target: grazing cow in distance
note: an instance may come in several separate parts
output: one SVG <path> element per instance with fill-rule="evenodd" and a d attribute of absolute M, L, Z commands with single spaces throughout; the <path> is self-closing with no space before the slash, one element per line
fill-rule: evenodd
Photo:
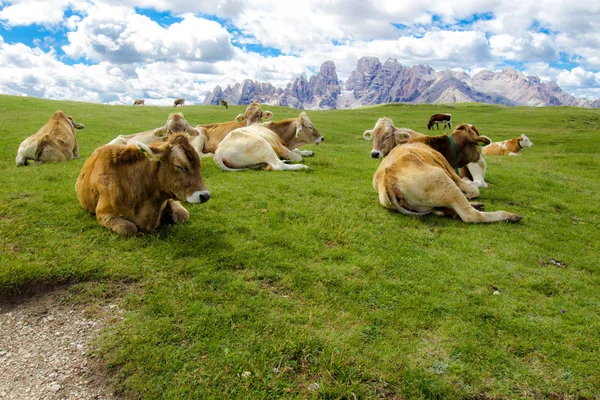
<path fill-rule="evenodd" d="M 528 137 L 524 133 L 519 137 L 507 140 L 500 142 L 493 142 L 487 146 L 483 147 L 482 152 L 486 155 L 507 155 L 516 156 L 521 155 L 521 150 L 526 147 L 533 147 L 533 144 Z"/>
<path fill-rule="evenodd" d="M 190 203 L 204 203 L 210 199 L 210 193 L 207 191 L 200 172 L 200 158 L 183 133 L 176 133 L 169 136 L 167 140 L 149 146 L 139 142 L 131 145 L 105 145 L 97 148 L 84 164 L 76 183 L 76 193 L 82 207 L 95 214 L 99 224 L 120 234 L 127 234 L 154 230 L 162 223 L 177 223 L 189 220 L 189 213 L 178 200 L 185 200 Z"/>
<path fill-rule="evenodd" d="M 73 117 L 67 116 L 62 110 L 57 110 L 48 121 L 48 122 L 39 129 L 37 133 L 27 138 L 20 144 L 15 161 L 17 166 L 24 166 L 28 165 L 28 160 L 33 160 L 36 164 L 41 163 L 62 162 L 79 158 L 79 153 L 78 144 L 75 133 L 75 129 L 82 130 L 85 126 L 74 121 Z"/>
<path fill-rule="evenodd" d="M 444 155 L 448 152 L 449 141 L 446 135 L 434 137 L 422 137 L 409 140 L 406 144 L 394 147 L 380 164 L 373 178 L 373 185 L 379 196 L 380 203 L 385 207 L 407 215 L 425 215 L 431 213 L 439 213 L 457 216 L 466 223 L 506 221 L 516 222 L 522 219 L 519 215 L 503 211 L 489 212 L 482 212 L 483 203 L 471 203 L 467 200 L 479 196 L 479 190 L 459 177 Z M 456 167 L 461 167 L 479 159 L 479 145 L 490 143 L 489 138 L 479 135 L 467 124 L 461 124 L 451 135 L 455 145 Z"/>
<path fill-rule="evenodd" d="M 219 102 L 220 105 L 225 107 L 226 109 L 228 108 L 228 104 L 226 100 L 221 99 Z"/>
<path fill-rule="evenodd" d="M 265 166 L 269 169 L 276 170 L 295 170 L 309 168 L 304 164 L 286 164 L 281 160 L 302 161 L 302 155 L 293 149 L 302 144 L 313 143 L 318 144 L 324 140 L 304 111 L 297 119 L 290 119 L 273 123 L 257 124 L 237 129 L 229 133 L 217 147 L 214 157 L 216 163 L 223 171 L 234 171 Z"/>
<path fill-rule="evenodd" d="M 143 106 L 145 104 L 145 100 L 144 99 L 140 99 L 138 100 L 134 100 L 134 101 L 133 105 L 136 106 L 134 105 L 139 105 Z"/>
<path fill-rule="evenodd" d="M 179 106 L 177 105 L 184 106 L 185 99 L 183 98 L 179 98 L 174 100 L 174 107 L 175 107 Z"/>
<path fill-rule="evenodd" d="M 221 123 L 217 123 L 198 125 L 195 127 L 200 130 L 200 136 L 194 139 L 194 147 L 198 150 L 201 157 L 213 156 L 219 144 L 225 137 L 229 133 L 235 129 L 259 123 L 264 119 L 269 119 L 273 117 L 273 113 L 267 110 L 263 111 L 261 105 L 255 101 L 248 105 L 244 114 L 240 114 L 232 121 Z"/>
<path fill-rule="evenodd" d="M 373 140 L 373 146 L 370 154 L 372 158 L 384 158 L 395 147 L 404 143 L 413 138 L 426 137 L 427 136 L 408 128 L 398 128 L 394 126 L 393 122 L 390 118 L 384 117 L 378 120 L 374 128 L 370 130 L 366 130 L 363 134 L 364 140 Z M 464 176 L 469 176 L 474 185 L 478 187 L 486 187 L 488 186 L 484 179 L 487 164 L 481 156 L 478 160 L 460 169 L 462 174 L 465 169 Z M 469 125 L 478 136 L 480 134 L 473 125 Z M 453 162 L 450 158 L 448 161 Z"/>
<path fill-rule="evenodd" d="M 148 145 L 163 140 L 163 138 L 171 134 L 179 132 L 187 132 L 191 136 L 196 136 L 200 135 L 200 130 L 191 126 L 185 119 L 182 113 L 177 112 L 169 114 L 167 121 L 164 126 L 154 129 L 127 135 L 120 135 L 116 138 L 112 140 L 109 144 L 132 144 L 138 141 Z"/>
<path fill-rule="evenodd" d="M 429 130 L 435 125 L 439 130 L 439 123 L 443 123 L 444 125 L 443 129 L 447 128 L 445 127 L 447 126 L 450 130 L 452 127 L 452 115 L 450 114 L 435 114 L 431 116 L 429 121 L 427 125 L 428 130 Z"/>

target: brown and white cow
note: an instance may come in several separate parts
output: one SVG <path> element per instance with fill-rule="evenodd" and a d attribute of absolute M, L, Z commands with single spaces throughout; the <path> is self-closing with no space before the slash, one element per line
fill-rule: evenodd
<path fill-rule="evenodd" d="M 220 105 L 225 107 L 227 110 L 228 106 L 228 102 L 225 100 L 221 99 L 219 102 Z"/>
<path fill-rule="evenodd" d="M 486 146 L 482 149 L 483 154 L 488 155 L 507 155 L 516 156 L 520 155 L 521 150 L 526 147 L 533 147 L 533 144 L 528 137 L 524 133 L 520 137 L 514 138 L 500 142 L 494 142 Z"/>
<path fill-rule="evenodd" d="M 309 168 L 304 164 L 286 164 L 281 160 L 302 161 L 302 156 L 299 151 L 296 151 L 298 146 L 308 143 L 321 143 L 323 138 L 303 111 L 298 118 L 263 124 L 257 124 L 235 130 L 229 133 L 218 146 L 214 156 L 215 161 L 220 168 L 225 171 L 234 171 L 265 166 L 269 169 L 276 170 L 295 170 Z"/>
<path fill-rule="evenodd" d="M 447 126 L 450 130 L 452 127 L 452 115 L 450 114 L 435 114 L 431 116 L 429 121 L 427 125 L 428 130 L 429 130 L 435 125 L 439 130 L 439 123 L 443 123 L 444 124 L 443 128 L 444 130 Z"/>
<path fill-rule="evenodd" d="M 267 120 L 273 117 L 273 113 L 267 110 L 263 111 L 261 105 L 255 101 L 248 105 L 244 114 L 238 114 L 234 121 L 230 121 L 222 123 L 217 123 L 197 125 L 196 128 L 200 130 L 200 135 L 194 141 L 194 147 L 198 150 L 201 157 L 213 156 L 220 142 L 232 131 L 239 128 L 262 122 L 264 118 Z"/>
<path fill-rule="evenodd" d="M 167 136 L 173 133 L 182 132 L 187 132 L 190 136 L 189 140 L 193 142 L 193 137 L 198 137 L 202 131 L 191 126 L 185 119 L 182 113 L 177 112 L 169 114 L 168 118 L 164 126 L 150 130 L 127 135 L 120 135 L 116 138 L 112 140 L 109 144 L 133 144 L 136 140 L 147 145 L 163 140 Z"/>
<path fill-rule="evenodd" d="M 178 98 L 174 100 L 174 107 L 175 107 L 179 106 L 177 105 L 184 106 L 185 99 L 183 98 Z"/>
<path fill-rule="evenodd" d="M 143 106 L 145 104 L 145 100 L 143 99 L 137 99 L 139 100 L 134 100 L 134 101 L 133 105 L 136 106 L 134 105 L 139 105 Z"/>
<path fill-rule="evenodd" d="M 483 212 L 477 209 L 484 206 L 480 203 L 471 203 L 467 200 L 479 196 L 479 190 L 459 177 L 444 155 L 448 150 L 448 138 L 443 135 L 436 137 L 426 137 L 411 139 L 408 143 L 394 147 L 378 167 L 373 179 L 373 185 L 379 196 L 379 201 L 383 206 L 407 215 L 425 215 L 431 213 L 441 213 L 457 216 L 463 221 L 468 223 L 506 221 L 516 222 L 522 219 L 519 215 L 503 211 Z M 477 135 L 467 124 L 461 124 L 451 135 L 455 144 L 457 167 L 461 167 L 479 159 L 479 145 L 490 143 L 489 138 Z"/>
<path fill-rule="evenodd" d="M 427 136 L 408 128 L 398 128 L 394 126 L 393 121 L 388 117 L 379 118 L 373 129 L 367 130 L 363 133 L 364 140 L 373 140 L 373 146 L 370 154 L 372 158 L 381 158 L 386 156 L 394 147 L 407 142 L 410 138 L 427 137 Z M 477 187 L 489 187 L 484 179 L 487 165 L 484 159 L 480 156 L 478 160 L 460 169 L 461 175 L 466 177 L 466 179 L 472 181 L 471 183 Z M 472 125 L 469 126 L 479 135 L 479 131 Z M 449 162 L 454 162 L 450 159 Z"/>
<path fill-rule="evenodd" d="M 210 199 L 210 195 L 206 188 L 200 173 L 200 158 L 183 133 L 172 134 L 167 140 L 149 146 L 139 142 L 131 145 L 105 145 L 96 149 L 86 161 L 76 182 L 76 193 L 82 207 L 95 214 L 99 224 L 121 234 L 125 234 L 155 230 L 161 222 L 170 222 L 177 223 L 189 220 L 189 212 L 176 200 L 185 200 L 190 203 L 204 203 Z"/>
<path fill-rule="evenodd" d="M 41 163 L 62 162 L 79 158 L 79 153 L 78 144 L 75 133 L 75 129 L 80 130 L 85 129 L 84 125 L 75 122 L 72 117 L 68 116 L 61 110 L 57 110 L 48 121 L 48 122 L 39 129 L 37 133 L 27 138 L 20 144 L 15 161 L 17 166 L 24 166 L 28 165 L 28 160 L 34 160 L 36 164 Z"/>

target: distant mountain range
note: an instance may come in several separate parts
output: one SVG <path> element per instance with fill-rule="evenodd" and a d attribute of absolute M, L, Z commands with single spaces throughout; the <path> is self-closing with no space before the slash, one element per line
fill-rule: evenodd
<path fill-rule="evenodd" d="M 509 105 L 548 106 L 573 106 L 591 108 L 600 108 L 600 99 L 593 101 L 574 97 L 565 92 L 554 82 L 543 83 L 539 77 L 525 75 L 511 68 L 507 68 L 500 72 L 482 71 L 471 77 L 467 73 L 448 70 L 437 72 L 428 66 L 420 65 L 405 67 L 394 59 L 389 59 L 382 64 L 376 57 L 361 57 L 356 68 L 345 82 L 338 79 L 334 62 L 329 60 L 322 64 L 319 72 L 308 79 L 302 75 L 282 88 L 277 88 L 270 84 L 247 79 L 224 89 L 218 86 L 208 93 L 203 104 L 208 105 L 218 105 L 221 98 L 232 104 L 248 104 L 255 100 L 265 104 L 291 107 L 301 109 L 342 109 L 368 105 L 391 103 L 431 103 L 478 102 Z"/>

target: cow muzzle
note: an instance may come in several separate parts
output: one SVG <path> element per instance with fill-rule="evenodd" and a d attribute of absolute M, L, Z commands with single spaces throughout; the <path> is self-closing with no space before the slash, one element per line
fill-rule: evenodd
<path fill-rule="evenodd" d="M 186 201 L 190 203 L 203 203 L 207 202 L 210 198 L 210 194 L 209 191 L 205 190 L 203 191 L 197 191 L 195 192 L 191 195 L 186 198 Z"/>
<path fill-rule="evenodd" d="M 381 158 L 381 151 L 376 150 L 372 150 L 374 151 L 371 151 L 370 156 L 371 154 L 371 157 L 376 159 Z"/>

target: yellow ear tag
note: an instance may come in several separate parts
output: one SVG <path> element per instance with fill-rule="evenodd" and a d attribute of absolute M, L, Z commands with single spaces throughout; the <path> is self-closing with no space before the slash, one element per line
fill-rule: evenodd
<path fill-rule="evenodd" d="M 151 157 L 152 156 L 148 153 L 147 153 L 145 149 L 141 148 L 138 149 L 143 153 L 144 153 L 145 156 L 150 159 Z"/>

